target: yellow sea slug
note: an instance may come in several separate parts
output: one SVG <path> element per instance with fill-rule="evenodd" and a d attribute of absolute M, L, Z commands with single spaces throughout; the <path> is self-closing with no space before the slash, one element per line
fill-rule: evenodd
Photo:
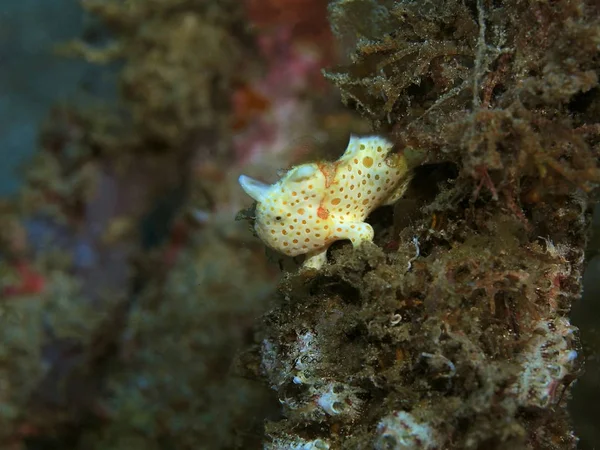
<path fill-rule="evenodd" d="M 363 220 L 379 206 L 392 204 L 404 194 L 410 178 L 406 159 L 398 154 L 390 153 L 393 144 L 386 139 L 378 136 L 357 137 L 351 136 L 348 146 L 343 155 L 336 162 L 319 162 L 300 165 L 291 169 L 277 182 L 272 185 L 265 184 L 244 175 L 239 176 L 239 183 L 246 193 L 256 201 L 255 229 L 258 235 L 266 245 L 288 256 L 306 255 L 303 268 L 320 268 L 327 260 L 326 253 L 329 246 L 337 240 L 350 240 L 355 247 L 365 241 L 373 241 L 373 228 Z"/>

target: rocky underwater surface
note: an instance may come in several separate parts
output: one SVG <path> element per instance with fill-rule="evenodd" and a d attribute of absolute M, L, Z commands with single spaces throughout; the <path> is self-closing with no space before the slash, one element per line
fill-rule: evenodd
<path fill-rule="evenodd" d="M 80 38 L 59 44 L 58 53 L 116 78 L 116 98 L 86 92 L 86 102 L 60 102 L 48 115 L 39 133 L 39 149 L 25 168 L 20 191 L 0 204 L 0 448 L 11 449 L 401 449 L 592 449 L 599 438 L 593 417 L 597 408 L 597 290 L 591 283 L 582 300 L 583 273 L 590 284 L 597 274 L 597 225 L 592 213 L 598 195 L 600 135 L 600 7 L 590 0 L 526 1 L 265 0 L 84 0 L 85 28 Z M 406 162 L 411 174 L 403 197 L 372 212 L 366 220 L 374 235 L 358 246 L 342 238 L 327 241 L 328 251 L 318 266 L 302 267 L 303 254 L 288 257 L 267 248 L 256 232 L 257 209 L 236 181 L 242 172 L 270 184 L 304 163 L 317 161 L 330 189 L 344 188 L 349 207 L 363 204 L 373 160 L 350 169 L 347 176 L 364 176 L 365 188 L 355 190 L 332 173 L 352 134 L 382 136 L 393 146 L 383 162 Z M 320 203 L 319 218 L 329 218 L 342 198 Z M 301 223 L 304 209 L 295 208 L 288 217 Z"/>

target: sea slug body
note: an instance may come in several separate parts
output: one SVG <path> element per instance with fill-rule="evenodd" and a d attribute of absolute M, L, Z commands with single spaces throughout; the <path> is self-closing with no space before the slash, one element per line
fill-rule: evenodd
<path fill-rule="evenodd" d="M 266 245 L 288 256 L 307 255 L 302 267 L 320 269 L 326 261 L 326 252 L 330 245 L 337 240 L 350 240 L 354 247 L 373 239 L 373 229 L 365 220 L 370 213 L 379 206 L 392 204 L 403 195 L 410 180 L 406 159 L 402 155 L 391 152 L 393 144 L 383 137 L 375 136 L 360 137 L 351 136 L 348 146 L 339 160 L 332 162 L 319 162 L 300 165 L 291 169 L 276 183 L 269 185 L 243 175 L 239 176 L 239 182 L 244 191 L 257 202 L 254 226 L 257 234 Z"/>

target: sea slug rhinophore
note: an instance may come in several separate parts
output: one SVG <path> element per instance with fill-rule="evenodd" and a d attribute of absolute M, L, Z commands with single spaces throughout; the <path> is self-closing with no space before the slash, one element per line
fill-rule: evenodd
<path fill-rule="evenodd" d="M 393 204 L 403 195 L 410 179 L 407 161 L 401 154 L 391 153 L 393 144 L 385 138 L 377 136 L 358 137 L 352 135 L 347 148 L 338 161 L 309 163 L 297 166 L 288 171 L 280 180 L 272 185 L 265 184 L 244 175 L 239 176 L 239 183 L 246 193 L 256 201 L 255 228 L 257 234 L 267 246 L 289 256 L 306 255 L 303 267 L 318 269 L 327 261 L 326 253 L 329 246 L 337 240 L 350 240 L 354 247 L 365 241 L 373 241 L 373 228 L 363 220 L 378 206 Z"/>

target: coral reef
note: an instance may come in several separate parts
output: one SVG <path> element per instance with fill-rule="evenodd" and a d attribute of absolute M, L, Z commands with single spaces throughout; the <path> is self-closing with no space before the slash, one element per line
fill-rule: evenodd
<path fill-rule="evenodd" d="M 563 411 L 565 390 L 576 370 L 576 340 L 567 318 L 559 314 L 579 292 L 579 283 L 567 284 L 564 274 L 581 270 L 581 253 L 558 254 L 543 241 L 524 246 L 519 237 L 524 229 L 519 220 L 498 212 L 497 227 L 477 236 L 463 237 L 459 219 L 446 237 L 455 247 L 431 242 L 440 236 L 421 222 L 420 257 L 413 261 L 414 245 L 405 229 L 398 252 L 386 253 L 374 245 L 364 245 L 354 253 L 347 247 L 339 249 L 332 262 L 316 279 L 308 282 L 300 275 L 289 275 L 281 289 L 284 303 L 267 315 L 265 336 L 260 351 L 262 371 L 279 394 L 287 419 L 272 430 L 275 440 L 294 429 L 301 439 L 321 439 L 333 448 L 363 448 L 371 444 L 386 448 L 420 448 L 425 439 L 413 437 L 424 433 L 432 442 L 430 447 L 477 448 L 484 444 L 494 448 L 552 448 L 552 441 L 560 436 L 565 447 L 574 442 Z M 410 431 L 393 431 L 392 422 L 398 430 L 411 426 Z M 292 330 L 299 335 L 290 341 Z"/>
<path fill-rule="evenodd" d="M 577 330 L 568 320 L 572 304 L 580 295 L 590 205 L 598 181 L 600 12 L 594 1 L 474 0 L 333 0 L 311 0 L 85 0 L 93 26 L 82 40 L 63 46 L 63 51 L 104 67 L 118 78 L 119 101 L 92 108 L 56 107 L 41 133 L 41 150 L 26 171 L 26 183 L 18 200 L 0 204 L 0 443 L 9 450 L 69 448 L 76 449 L 254 448 L 281 449 L 438 448 L 542 449 L 573 448 L 576 443 L 566 405 L 583 360 Z M 234 215 L 248 200 L 236 180 L 242 171 L 272 182 L 277 170 L 313 160 L 336 160 L 350 133 L 378 135 L 393 144 L 392 159 L 415 152 L 423 157 L 402 200 L 374 211 L 366 219 L 374 240 L 355 247 L 342 239 L 330 245 L 326 262 L 318 271 L 299 271 L 295 261 L 263 257 L 264 246 Z M 340 48 L 352 50 L 338 61 L 328 18 Z M 330 94 L 333 86 L 339 89 L 347 111 Z M 276 290 L 277 263 L 285 270 Z M 300 142 L 305 134 L 319 143 L 313 146 Z"/>
<path fill-rule="evenodd" d="M 80 56 L 91 62 L 105 64 L 122 64 L 119 74 L 121 99 L 125 105 L 124 114 L 105 117 L 105 124 L 103 140 L 96 145 L 105 152 L 123 153 L 129 151 L 161 152 L 188 149 L 191 142 L 206 139 L 206 135 L 226 136 L 229 125 L 230 91 L 234 83 L 239 80 L 236 74 L 254 70 L 249 58 L 242 58 L 253 51 L 244 44 L 252 41 L 246 29 L 243 10 L 237 1 L 213 2 L 181 1 L 132 1 L 125 3 L 119 1 L 85 0 L 83 6 L 96 17 L 112 36 L 108 43 L 76 41 L 62 47 L 64 52 L 76 56 Z M 213 153 L 226 152 L 228 142 L 224 138 L 214 143 Z"/>
<path fill-rule="evenodd" d="M 592 196 L 600 178 L 597 116 L 600 66 L 600 18 L 597 3 L 585 1 L 412 1 L 336 0 L 329 3 L 332 26 L 340 40 L 354 47 L 347 64 L 324 73 L 340 90 L 345 103 L 369 119 L 375 132 L 388 134 L 399 153 L 417 149 L 427 155 L 426 164 L 416 169 L 406 200 L 370 216 L 376 239 L 355 249 L 341 241 L 333 245 L 328 264 L 312 277 L 292 269 L 279 285 L 278 304 L 269 311 L 258 328 L 256 345 L 240 356 L 239 371 L 267 382 L 282 403 L 282 418 L 267 423 L 268 448 L 414 449 L 419 448 L 559 449 L 577 446 L 565 405 L 581 364 L 577 331 L 567 318 L 573 302 L 579 299 Z"/>
<path fill-rule="evenodd" d="M 272 277 L 256 258 L 261 254 L 253 249 L 239 250 L 212 231 L 191 237 L 177 257 L 167 277 L 161 275 L 164 266 L 157 262 L 152 278 L 155 282 L 148 285 L 130 312 L 128 325 L 111 371 L 105 377 L 109 394 L 103 400 L 106 415 L 103 426 L 86 429 L 79 443 L 80 448 L 98 449 L 164 448 L 174 446 L 180 449 L 215 448 L 233 448 L 242 444 L 258 446 L 256 441 L 260 436 L 246 436 L 265 407 L 267 395 L 250 381 L 228 376 L 232 353 L 246 341 L 248 329 L 273 290 Z M 231 328 L 226 324 L 237 324 Z"/>
<path fill-rule="evenodd" d="M 262 439 L 261 422 L 272 400 L 256 382 L 233 378 L 228 370 L 235 351 L 249 339 L 251 327 L 273 289 L 276 270 L 266 264 L 261 245 L 250 245 L 246 225 L 232 220 L 245 199 L 236 182 L 241 169 L 270 155 L 276 168 L 290 164 L 294 136 L 323 127 L 316 115 L 316 99 L 326 105 L 325 112 L 332 115 L 339 107 L 323 82 L 317 94 L 311 83 L 333 51 L 325 14 L 316 28 L 309 23 L 315 11 L 325 11 L 324 0 L 312 1 L 304 22 L 310 24 L 298 42 L 299 22 L 293 18 L 272 31 L 270 13 L 263 15 L 239 1 L 133 1 L 83 1 L 92 25 L 83 38 L 60 47 L 62 52 L 106 67 L 106 73 L 118 79 L 118 102 L 86 98 L 85 106 L 57 105 L 40 133 L 41 149 L 25 170 L 25 183 L 17 199 L 0 205 L 0 282 L 2 327 L 0 385 L 0 440 L 4 449 L 21 450 L 28 448 L 255 448 Z"/>

